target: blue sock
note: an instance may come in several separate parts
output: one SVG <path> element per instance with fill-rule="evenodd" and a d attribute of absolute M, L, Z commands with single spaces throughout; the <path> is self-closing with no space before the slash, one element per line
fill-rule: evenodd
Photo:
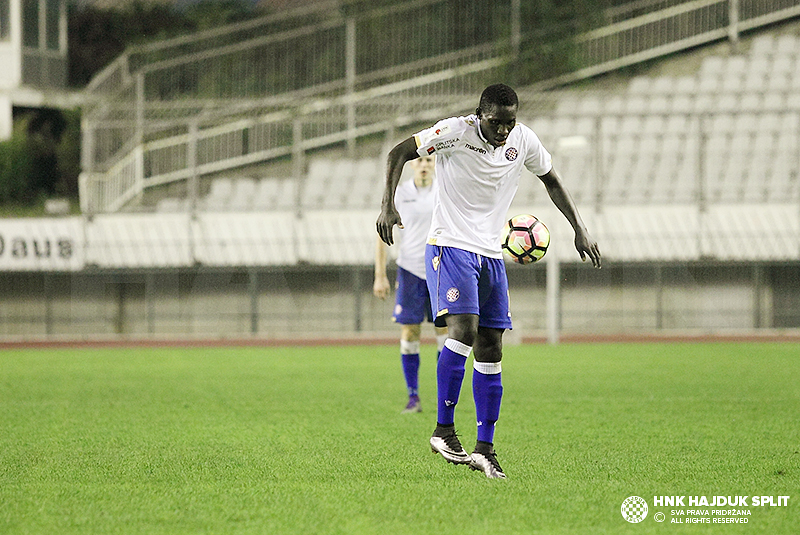
<path fill-rule="evenodd" d="M 458 401 L 465 372 L 465 363 L 472 348 L 456 340 L 448 339 L 439 356 L 437 367 L 437 392 L 438 402 L 437 423 L 443 425 L 453 425 L 455 408 Z"/>
<path fill-rule="evenodd" d="M 483 363 L 475 361 L 473 376 L 473 394 L 476 408 L 477 430 L 477 441 L 493 443 L 495 425 L 499 417 L 503 388 L 502 384 L 500 363 Z"/>
<path fill-rule="evenodd" d="M 420 357 L 418 353 L 416 354 L 401 354 L 402 365 L 409 396 L 414 396 L 418 395 L 418 373 L 420 362 Z"/>

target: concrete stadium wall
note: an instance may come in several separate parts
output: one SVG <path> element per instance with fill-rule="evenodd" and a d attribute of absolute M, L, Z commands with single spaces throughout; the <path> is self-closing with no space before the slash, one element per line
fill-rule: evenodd
<path fill-rule="evenodd" d="M 0 339 L 182 338 L 243 338 L 284 339 L 296 337 L 330 338 L 371 337 L 396 337 L 399 328 L 391 322 L 392 300 L 382 302 L 372 296 L 372 270 L 371 266 L 304 266 L 291 268 L 231 269 L 191 268 L 172 270 L 85 271 L 78 273 L 5 273 L 0 284 Z M 640 333 L 690 331 L 710 333 L 738 330 L 800 328 L 800 263 L 762 264 L 697 263 L 693 264 L 616 264 L 595 271 L 587 265 L 564 264 L 561 269 L 559 326 L 564 334 Z M 546 271 L 543 265 L 509 267 L 511 305 L 515 329 L 509 340 L 543 336 L 546 330 Z M 425 329 L 422 334 L 429 336 L 433 330 Z"/>

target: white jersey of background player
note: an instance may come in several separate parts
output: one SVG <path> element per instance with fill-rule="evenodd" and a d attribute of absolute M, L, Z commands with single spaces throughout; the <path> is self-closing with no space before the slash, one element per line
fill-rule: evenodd
<path fill-rule="evenodd" d="M 399 243 L 396 295 L 393 319 L 402 326 L 400 346 L 401 360 L 408 393 L 408 402 L 403 412 L 412 413 L 421 411 L 418 386 L 421 323 L 426 320 L 433 321 L 430 299 L 426 282 L 425 250 L 434 204 L 434 157 L 424 157 L 416 160 L 410 164 L 415 176 L 399 184 L 395 196 L 395 202 L 404 224 L 398 233 Z M 376 246 L 374 287 L 372 293 L 384 300 L 390 294 L 390 286 L 386 271 L 386 246 L 379 237 Z M 446 328 L 436 327 L 438 350 L 442 347 L 446 338 Z"/>
<path fill-rule="evenodd" d="M 401 183 L 397 190 L 395 201 L 404 223 L 404 227 L 399 230 L 399 248 L 396 262 L 398 266 L 424 280 L 426 276 L 425 259 L 425 248 L 431 224 L 431 219 L 433 211 L 435 190 L 432 182 L 426 186 L 420 187 L 415 184 L 415 180 L 411 179 Z"/>

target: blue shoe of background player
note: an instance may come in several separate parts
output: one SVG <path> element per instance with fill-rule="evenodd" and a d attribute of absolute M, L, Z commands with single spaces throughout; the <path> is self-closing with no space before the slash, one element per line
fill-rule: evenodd
<path fill-rule="evenodd" d="M 409 398 L 408 404 L 402 412 L 403 414 L 410 413 L 417 413 L 422 412 L 421 402 L 420 401 L 419 396 L 415 395 L 411 395 Z"/>

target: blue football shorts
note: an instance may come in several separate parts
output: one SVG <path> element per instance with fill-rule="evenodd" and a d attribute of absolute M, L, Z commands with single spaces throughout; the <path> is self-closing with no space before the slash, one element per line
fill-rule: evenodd
<path fill-rule="evenodd" d="M 432 322 L 433 320 L 430 298 L 425 280 L 398 266 L 397 271 L 396 302 L 393 314 L 394 322 L 405 325 L 413 325 L 420 324 L 424 321 Z"/>
<path fill-rule="evenodd" d="M 431 245 L 426 245 L 426 266 L 427 282 L 435 318 L 435 326 L 445 326 L 445 316 L 449 314 L 473 314 L 479 316 L 479 326 L 488 328 L 511 329 L 512 325 L 509 306 L 508 283 L 505 266 L 502 259 L 489 258 L 481 255 L 456 248 Z"/>

